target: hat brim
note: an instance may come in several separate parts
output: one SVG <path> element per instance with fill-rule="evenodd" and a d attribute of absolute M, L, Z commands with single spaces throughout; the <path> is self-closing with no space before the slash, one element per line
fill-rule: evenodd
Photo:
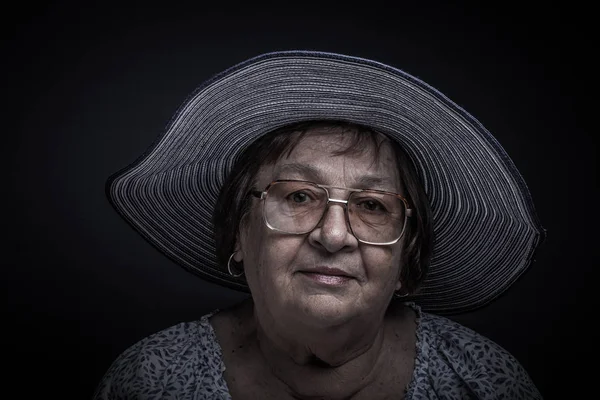
<path fill-rule="evenodd" d="M 217 264 L 212 216 L 220 189 L 240 152 L 259 137 L 282 126 L 306 120 L 341 120 L 369 126 L 398 141 L 413 161 L 431 205 L 436 242 L 429 273 L 418 295 L 412 297 L 425 311 L 446 314 L 469 311 L 487 304 L 501 294 L 528 268 L 545 233 L 537 217 L 527 186 L 511 160 L 496 139 L 474 118 L 434 88 L 401 70 L 370 60 L 324 52 L 288 51 L 261 55 L 237 65 L 212 78 L 195 91 L 180 108 L 166 130 L 140 158 L 108 179 L 106 189 L 109 200 L 119 214 L 153 245 L 178 264 L 205 279 L 236 290 L 248 291 L 243 279 L 235 278 Z"/>

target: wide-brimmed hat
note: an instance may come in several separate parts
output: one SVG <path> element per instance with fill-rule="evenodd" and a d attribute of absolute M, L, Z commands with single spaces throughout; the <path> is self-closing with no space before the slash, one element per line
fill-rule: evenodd
<path fill-rule="evenodd" d="M 241 151 L 261 136 L 285 125 L 308 120 L 341 120 L 371 127 L 397 141 L 412 160 L 431 205 L 435 244 L 429 272 L 418 294 L 411 298 L 426 311 L 444 314 L 467 311 L 485 305 L 502 293 L 528 268 L 546 234 L 537 217 L 528 188 L 512 161 L 495 138 L 474 118 L 434 88 L 403 71 L 375 61 L 338 54 L 308 51 L 286 51 L 264 54 L 236 65 L 202 84 L 182 105 L 167 128 L 140 158 L 108 179 L 106 189 L 109 200 L 119 214 L 153 245 L 175 262 L 200 277 L 233 289 L 249 291 L 244 279 L 234 277 L 218 265 L 212 218 L 220 189 Z"/>

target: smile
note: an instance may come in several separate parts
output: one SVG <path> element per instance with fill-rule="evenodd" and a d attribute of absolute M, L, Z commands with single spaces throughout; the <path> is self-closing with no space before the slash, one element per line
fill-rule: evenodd
<path fill-rule="evenodd" d="M 343 285 L 347 283 L 354 278 L 344 271 L 340 270 L 336 268 L 322 267 L 318 267 L 313 269 L 308 270 L 300 271 L 302 275 L 315 282 L 326 285 L 334 286 L 338 286 Z"/>
<path fill-rule="evenodd" d="M 345 284 L 354 278 L 348 276 L 336 275 L 328 275 L 319 273 L 307 272 L 302 272 L 303 275 L 312 280 L 319 283 L 327 285 L 337 286 Z"/>

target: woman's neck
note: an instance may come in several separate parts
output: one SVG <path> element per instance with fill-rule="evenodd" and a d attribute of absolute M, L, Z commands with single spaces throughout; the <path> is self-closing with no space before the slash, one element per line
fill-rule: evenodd
<path fill-rule="evenodd" d="M 317 327 L 290 321 L 276 320 L 253 310 L 255 332 L 259 350 L 277 383 L 285 391 L 296 398 L 310 398 L 315 397 L 333 399 L 347 399 L 364 390 L 375 380 L 380 381 L 385 369 L 389 367 L 390 354 L 393 354 L 392 347 L 396 344 L 389 336 L 394 336 L 387 325 L 385 315 L 356 318 L 343 325 L 324 327 Z"/>

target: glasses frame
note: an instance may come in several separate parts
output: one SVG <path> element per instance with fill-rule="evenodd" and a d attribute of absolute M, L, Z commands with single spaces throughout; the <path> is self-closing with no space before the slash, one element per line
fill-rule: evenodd
<path fill-rule="evenodd" d="M 258 198 L 262 201 L 262 210 L 263 220 L 266 226 L 272 230 L 288 234 L 301 235 L 306 234 L 314 230 L 321 222 L 326 214 L 330 204 L 335 203 L 344 206 L 346 222 L 352 235 L 361 243 L 379 246 L 392 245 L 398 242 L 404 236 L 406 225 L 408 218 L 412 217 L 413 211 L 409 204 L 408 200 L 401 195 L 396 193 L 385 191 L 370 189 L 357 189 L 318 184 L 312 181 L 298 180 L 276 180 L 269 183 L 263 191 L 257 190 L 251 190 L 250 194 Z M 268 221 L 266 217 L 265 206 L 265 200 L 269 190 L 272 186 L 278 183 L 286 183 L 284 182 L 306 183 L 324 189 L 327 195 L 327 200 L 321 216 L 315 226 L 309 230 L 302 232 L 289 232 L 273 227 Z M 380 243 L 366 241 L 358 238 L 354 232 L 349 217 L 348 201 L 352 193 L 359 193 L 362 192 L 373 192 L 395 196 L 403 202 L 405 207 L 405 215 L 402 230 L 399 237 L 392 241 Z M 350 193 L 347 200 L 332 198 L 328 189 L 337 189 L 346 191 Z"/>

